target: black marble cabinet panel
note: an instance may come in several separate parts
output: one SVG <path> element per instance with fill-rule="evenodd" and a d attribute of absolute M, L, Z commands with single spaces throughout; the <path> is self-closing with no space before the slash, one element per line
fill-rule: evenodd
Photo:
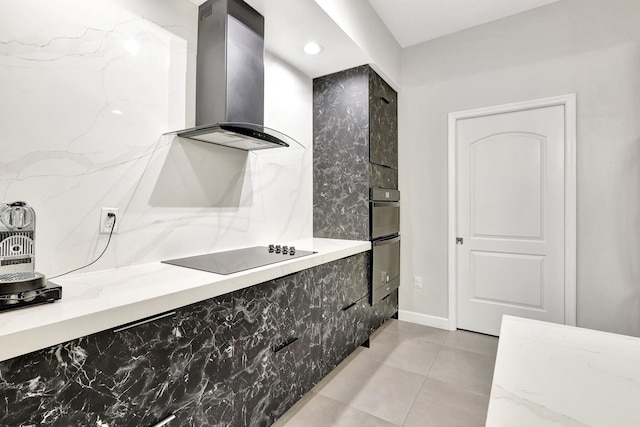
<path fill-rule="evenodd" d="M 173 424 L 181 426 L 229 426 L 233 418 L 234 404 L 235 397 L 231 385 L 231 379 L 234 373 L 234 362 L 232 325 L 234 301 L 233 294 L 203 301 L 177 310 L 175 332 L 178 336 L 176 341 L 178 349 L 170 359 L 172 374 L 175 378 L 166 401 L 156 401 L 159 406 L 165 407 L 164 412 L 174 413 L 178 419 Z"/>
<path fill-rule="evenodd" d="M 234 424 L 240 426 L 268 426 L 290 408 L 297 400 L 320 380 L 322 356 L 320 338 L 321 298 L 322 288 L 317 279 L 322 276 L 321 271 L 332 270 L 322 265 L 236 292 L 234 296 L 235 304 L 233 328 L 236 375 L 232 379 L 236 401 Z"/>
<path fill-rule="evenodd" d="M 248 360 L 245 368 L 239 372 L 232 380 L 236 397 L 235 418 L 234 425 L 241 426 L 269 426 L 292 406 L 322 378 L 322 352 L 320 328 L 320 324 L 313 324 L 296 340 L 279 349 L 266 346 L 259 347 L 256 356 Z"/>
<path fill-rule="evenodd" d="M 394 169 L 398 169 L 398 146 L 397 93 L 378 75 L 372 71 L 369 80 L 369 104 L 370 112 L 369 116 L 370 146 L 370 162 L 379 165 L 385 166 Z"/>
<path fill-rule="evenodd" d="M 314 269 L 303 271 L 233 293 L 235 306 L 232 331 L 235 343 L 237 370 L 247 369 L 263 348 L 276 348 L 291 339 L 300 337 L 310 325 L 320 321 L 321 311 L 321 287 L 313 281 Z"/>
<path fill-rule="evenodd" d="M 314 135 L 314 237 L 369 240 L 369 187 L 376 187 L 397 189 L 397 93 L 368 66 L 364 65 L 314 79 L 313 83 Z"/>
<path fill-rule="evenodd" d="M 369 294 L 369 262 L 370 254 L 366 252 L 347 258 L 323 265 L 317 270 L 318 280 L 322 288 L 322 320 L 325 320 L 338 313 L 345 307 Z"/>
<path fill-rule="evenodd" d="M 398 290 L 396 290 L 386 297 L 368 308 L 367 322 L 368 322 L 369 333 L 373 333 L 377 329 L 385 323 L 388 319 L 397 314 L 398 310 Z"/>
<path fill-rule="evenodd" d="M 159 394 L 170 381 L 169 356 L 176 348 L 172 327 L 164 327 L 174 319 L 163 319 L 118 333 L 106 331 L 12 359 L 0 363 L 0 393 L 4 398 L 4 405 L 0 406 L 0 425 L 97 425 L 104 423 L 119 425 L 138 425 L 145 420 L 153 419 L 156 409 L 152 397 Z M 148 357 L 150 352 L 154 354 L 153 358 Z"/>
<path fill-rule="evenodd" d="M 350 354 L 361 345 L 369 338 L 371 322 L 371 307 L 368 301 L 368 297 L 364 297 L 354 303 L 322 323 L 322 376 L 324 376 L 332 370 Z"/>
<path fill-rule="evenodd" d="M 232 311 L 232 299 L 222 298 L 215 303 L 201 303 L 186 307 L 176 314 L 118 332 L 108 330 L 9 360 L 0 363 L 0 393 L 3 403 L 0 407 L 0 425 L 15 426 L 30 425 L 81 426 L 87 425 L 132 426 L 151 425 L 173 412 L 191 421 L 180 424 L 194 426 L 227 425 L 232 415 L 232 391 L 228 385 L 232 359 L 229 330 Z M 194 410 L 186 416 L 185 409 L 189 406 Z"/>
<path fill-rule="evenodd" d="M 370 186 L 376 188 L 384 188 L 398 190 L 398 170 L 386 167 L 371 163 L 369 166 Z"/>
<path fill-rule="evenodd" d="M 368 227 L 369 210 L 368 199 L 369 179 L 368 175 L 369 147 L 368 66 L 362 66 L 313 80 L 314 190 L 314 236 L 318 237 L 352 239 L 368 239 L 369 232 Z"/>
<path fill-rule="evenodd" d="M 397 94 L 369 65 L 364 65 L 313 79 L 314 146 L 314 237 L 366 240 L 370 239 L 369 187 L 398 189 L 398 121 L 397 117 L 398 101 Z M 361 295 L 344 295 L 336 283 L 331 283 L 332 272 L 328 271 L 323 280 L 323 306 L 322 319 L 326 322 L 342 308 L 357 299 Z M 372 306 L 365 312 L 370 331 L 376 330 L 389 316 L 397 312 L 397 297 L 394 310 L 389 301 Z M 326 329 L 328 335 L 341 330 L 342 325 L 327 324 Z M 362 270 L 369 274 L 369 266 Z"/>
<path fill-rule="evenodd" d="M 0 426 L 104 426 L 115 427 L 150 426 L 172 414 L 177 417 L 169 426 L 269 426 L 318 382 L 327 372 L 367 339 L 372 329 L 389 310 L 381 305 L 370 308 L 367 293 L 369 253 L 362 253 L 222 296 L 180 308 L 175 313 L 118 332 L 108 330 L 9 360 L 0 363 Z M 328 320 L 322 323 L 323 293 L 332 312 Z M 345 307 L 346 301 L 354 301 L 354 305 Z"/>

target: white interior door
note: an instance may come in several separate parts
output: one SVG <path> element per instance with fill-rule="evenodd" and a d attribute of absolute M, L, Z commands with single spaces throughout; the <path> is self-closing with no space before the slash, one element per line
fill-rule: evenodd
<path fill-rule="evenodd" d="M 458 119 L 455 123 L 456 175 L 456 237 L 462 238 L 462 243 L 455 246 L 457 287 L 456 307 L 458 328 L 495 335 L 499 335 L 501 317 L 505 314 L 560 323 L 565 323 L 565 158 L 566 139 L 565 104 Z"/>

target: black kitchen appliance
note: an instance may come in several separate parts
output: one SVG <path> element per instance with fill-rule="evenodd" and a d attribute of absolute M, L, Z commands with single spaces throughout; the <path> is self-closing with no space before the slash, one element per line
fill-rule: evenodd
<path fill-rule="evenodd" d="M 313 254 L 314 252 L 310 251 L 298 250 L 293 246 L 273 245 L 261 246 L 245 248 L 182 258 L 170 260 L 162 261 L 164 263 L 219 274 L 225 275 L 284 261 Z"/>
<path fill-rule="evenodd" d="M 383 299 L 399 287 L 400 283 L 400 194 L 398 190 L 378 188 L 370 188 L 370 237 L 372 241 L 372 255 L 370 281 L 370 291 L 371 305 Z"/>
<path fill-rule="evenodd" d="M 6 204 L 0 204 L 0 311 L 18 308 L 38 304 L 53 302 L 61 298 L 61 287 L 47 283 L 44 275 L 35 271 L 35 211 L 24 202 L 17 201 Z"/>
<path fill-rule="evenodd" d="M 301 147 L 300 143 L 280 132 L 264 126 L 264 17 L 242 0 L 208 0 L 199 6 L 196 83 L 196 127 L 170 132 L 180 137 L 249 151 L 285 147 Z"/>

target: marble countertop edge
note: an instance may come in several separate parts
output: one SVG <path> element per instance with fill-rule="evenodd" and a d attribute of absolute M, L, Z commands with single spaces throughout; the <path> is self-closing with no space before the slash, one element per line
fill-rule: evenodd
<path fill-rule="evenodd" d="M 315 238 L 287 242 L 302 250 L 313 250 L 315 254 L 228 275 L 220 275 L 156 262 L 69 276 L 52 281 L 63 287 L 63 298 L 54 303 L 0 313 L 0 362 L 5 360 L 77 338 L 170 311 L 201 301 L 252 286 L 323 264 L 370 250 L 372 244 L 367 241 L 353 241 Z"/>
<path fill-rule="evenodd" d="M 634 427 L 640 425 L 640 406 L 636 403 L 640 392 L 640 338 L 583 328 L 503 315 L 501 330 L 486 423 L 487 427 L 511 425 L 525 426 L 601 426 Z"/>

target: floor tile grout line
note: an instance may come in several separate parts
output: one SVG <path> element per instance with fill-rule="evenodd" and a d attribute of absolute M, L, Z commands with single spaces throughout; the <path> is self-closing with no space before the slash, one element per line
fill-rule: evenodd
<path fill-rule="evenodd" d="M 323 395 L 321 395 L 322 397 L 330 400 L 339 404 L 343 406 L 346 406 L 350 408 L 358 411 L 367 415 L 375 418 L 382 421 L 393 425 L 398 427 L 402 427 L 402 424 L 399 425 L 384 419 L 376 415 L 362 409 L 356 407 L 344 402 L 339 401 L 329 396 Z"/>
<path fill-rule="evenodd" d="M 407 339 L 408 340 L 414 340 L 423 341 L 432 344 L 441 346 L 445 344 L 442 342 L 438 342 L 427 339 L 423 337 L 415 337 L 404 334 L 399 332 L 393 331 L 385 331 L 387 330 L 380 332 L 387 332 L 391 334 L 397 335 Z"/>
<path fill-rule="evenodd" d="M 454 386 L 464 391 L 478 396 L 489 397 L 491 393 L 486 394 L 472 388 L 468 388 L 463 385 L 457 383 L 430 377 L 438 359 L 442 355 L 443 349 L 454 351 L 459 351 L 489 358 L 492 358 L 495 365 L 495 355 L 489 352 L 477 351 L 460 346 L 450 345 L 446 344 L 451 341 L 457 341 L 455 336 L 451 335 L 456 331 L 447 331 L 447 334 L 442 341 L 426 339 L 425 337 L 415 335 L 419 335 L 420 331 L 416 330 L 406 329 L 412 331 L 414 335 L 407 333 L 403 333 L 399 330 L 391 331 L 388 326 L 390 323 L 384 327 L 378 330 L 371 338 L 372 342 L 381 335 L 392 334 L 386 338 L 392 337 L 398 337 L 401 341 L 426 343 L 433 346 L 433 350 L 437 350 L 425 373 L 408 370 L 402 367 L 387 363 L 387 359 L 380 360 L 367 354 L 369 349 L 364 349 L 358 354 L 350 354 L 347 359 L 353 357 L 347 364 L 349 365 L 361 357 L 379 366 L 395 369 L 414 376 L 418 376 L 422 378 L 421 382 L 413 384 L 420 386 L 412 399 L 410 395 L 406 397 L 412 400 L 408 409 L 404 416 L 400 425 L 380 417 L 362 408 L 357 407 L 324 394 L 314 386 L 312 393 L 316 395 L 329 400 L 343 407 L 349 408 L 356 411 L 361 414 L 365 414 L 390 425 L 401 427 L 405 425 L 411 414 L 416 410 L 419 398 L 425 390 L 425 386 L 429 380 L 438 381 L 451 386 Z M 447 409 L 447 406 L 432 398 L 427 395 L 423 397 L 428 402 Z M 401 329 L 404 322 L 399 323 L 396 327 Z M 348 360 L 345 360 L 335 367 L 336 371 L 339 366 Z M 335 377 L 339 376 L 341 372 L 337 372 Z M 434 328 L 426 327 L 430 329 Z"/>
<path fill-rule="evenodd" d="M 429 378 L 429 374 L 442 348 L 441 344 L 440 347 L 429 368 L 429 370 L 425 376 L 420 388 L 414 397 L 413 401 L 403 420 L 402 426 L 403 425 L 404 426 L 410 414 L 416 403 L 416 402 L 426 383 Z"/>
<path fill-rule="evenodd" d="M 434 358 L 432 362 L 426 375 L 426 378 L 429 378 L 429 375 L 441 352 L 444 345 L 440 345 L 440 347 L 438 350 L 438 352 Z"/>
<path fill-rule="evenodd" d="M 381 365 L 391 368 L 400 370 L 404 372 L 409 373 L 414 375 L 426 377 L 431 369 L 435 360 L 441 349 L 439 347 L 438 352 L 434 358 L 434 362 L 430 363 L 429 370 L 425 374 L 418 372 L 409 370 L 389 363 L 385 361 L 381 361 L 372 357 L 366 355 L 366 353 L 362 353 L 357 357 L 364 357 L 371 361 L 375 362 Z M 434 343 L 429 343 L 432 344 Z M 438 344 L 433 344 L 436 345 Z"/>
<path fill-rule="evenodd" d="M 388 423 L 401 427 L 404 423 L 415 403 L 416 399 L 423 387 L 426 380 L 427 380 L 427 376 L 395 366 L 387 364 L 371 358 L 368 358 L 368 361 L 373 363 L 382 367 L 399 370 L 417 377 L 422 377 L 423 379 L 417 392 L 413 399 L 408 411 L 403 420 L 402 424 L 396 424 L 392 422 L 381 418 L 365 410 L 356 407 L 348 403 L 339 401 L 338 402 L 342 404 L 366 413 L 379 419 L 381 419 Z M 317 393 L 325 397 L 337 401 L 336 399 L 332 399 L 330 396 L 323 394 L 321 392 Z M 359 355 L 353 359 L 352 362 L 356 361 L 358 357 L 367 357 L 365 356 Z M 438 352 L 441 350 L 439 348 Z"/>
<path fill-rule="evenodd" d="M 414 397 L 413 401 L 410 406 L 409 409 L 403 419 L 401 426 L 404 426 L 410 414 L 416 403 L 417 399 L 421 392 L 428 378 L 428 377 L 425 376 L 420 388 Z"/>
<path fill-rule="evenodd" d="M 467 348 L 448 345 L 443 344 L 442 347 L 446 347 L 449 349 L 459 350 L 484 356 L 490 357 L 495 359 L 497 357 L 493 354 L 489 354 L 489 353 L 471 350 Z"/>

